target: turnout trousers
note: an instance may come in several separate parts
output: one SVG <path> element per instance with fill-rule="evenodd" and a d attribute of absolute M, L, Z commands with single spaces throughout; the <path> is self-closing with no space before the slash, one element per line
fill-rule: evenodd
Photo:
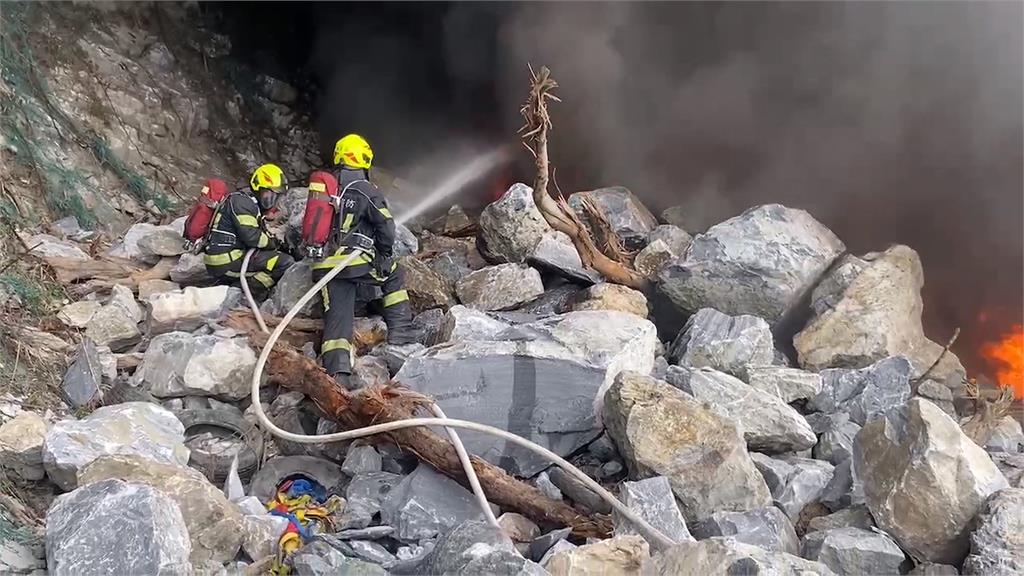
<path fill-rule="evenodd" d="M 368 263 L 357 263 L 344 270 L 321 290 L 324 309 L 324 329 L 321 350 L 322 363 L 326 371 L 332 375 L 340 373 L 351 374 L 354 357 L 352 339 L 356 298 L 359 285 L 367 283 L 380 285 L 382 289 L 383 317 L 388 327 L 389 341 L 394 341 L 393 335 L 406 333 L 411 328 L 411 310 L 408 294 L 404 287 L 404 270 L 396 262 L 387 276 L 379 276 Z M 318 268 L 314 266 L 313 275 L 314 281 L 318 281 L 330 268 Z"/>
<path fill-rule="evenodd" d="M 289 255 L 277 251 L 257 249 L 250 259 L 246 274 L 250 290 L 255 300 L 260 301 L 266 298 L 270 290 L 283 275 L 294 263 L 293 258 Z M 218 280 L 218 283 L 240 287 L 240 273 L 246 249 L 234 249 L 218 254 L 204 254 L 204 262 L 209 273 Z"/>

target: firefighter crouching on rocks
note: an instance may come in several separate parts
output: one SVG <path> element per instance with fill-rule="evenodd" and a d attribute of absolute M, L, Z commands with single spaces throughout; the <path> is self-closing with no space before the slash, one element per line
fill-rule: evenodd
<path fill-rule="evenodd" d="M 278 241 L 266 232 L 264 221 L 264 213 L 272 209 L 276 203 L 278 196 L 286 190 L 286 182 L 282 169 L 273 164 L 264 164 L 255 170 L 250 180 L 249 189 L 241 188 L 229 194 L 222 204 L 213 219 L 205 251 L 204 262 L 208 272 L 223 284 L 240 285 L 240 273 L 245 253 L 250 249 L 256 249 L 249 262 L 246 273 L 248 284 L 254 299 L 264 300 L 274 285 L 294 262 L 293 257 L 279 251 Z"/>
<path fill-rule="evenodd" d="M 404 288 L 404 271 L 393 256 L 396 228 L 386 201 L 376 186 L 368 180 L 373 153 L 367 141 L 358 135 L 350 134 L 337 141 L 333 155 L 334 173 L 341 191 L 338 212 L 333 224 L 334 252 L 313 264 L 313 279 L 318 282 L 328 271 L 354 254 L 353 260 L 322 290 L 324 310 L 324 329 L 321 353 L 324 368 L 341 386 L 348 387 L 353 364 L 352 338 L 355 306 L 358 284 L 365 283 L 380 284 L 383 295 L 383 316 L 388 328 L 388 343 L 398 345 L 415 342 L 411 325 L 411 311 L 408 294 Z"/>

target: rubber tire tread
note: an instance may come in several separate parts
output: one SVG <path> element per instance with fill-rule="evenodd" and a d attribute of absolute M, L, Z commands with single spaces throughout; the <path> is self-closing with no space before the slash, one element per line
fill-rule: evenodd
<path fill-rule="evenodd" d="M 243 445 L 238 454 L 238 475 L 244 481 L 251 477 L 259 466 L 264 448 L 264 436 L 257 427 L 243 418 L 239 413 L 227 410 L 205 409 L 190 409 L 174 412 L 185 428 L 186 436 L 189 429 L 198 426 L 211 426 L 228 430 L 241 438 Z M 207 462 L 194 461 L 194 452 L 188 464 L 200 471 L 212 482 L 219 485 L 226 479 L 231 467 L 233 456 L 211 456 Z"/>

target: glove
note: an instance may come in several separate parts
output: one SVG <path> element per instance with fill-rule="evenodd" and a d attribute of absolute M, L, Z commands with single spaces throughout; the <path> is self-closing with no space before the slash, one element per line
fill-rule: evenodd
<path fill-rule="evenodd" d="M 381 278 L 387 278 L 392 272 L 394 266 L 395 260 L 393 256 L 378 255 L 374 262 L 374 269 L 377 276 Z"/>

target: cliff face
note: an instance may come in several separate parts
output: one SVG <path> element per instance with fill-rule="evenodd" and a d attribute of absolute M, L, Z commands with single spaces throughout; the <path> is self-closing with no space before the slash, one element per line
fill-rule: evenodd
<path fill-rule="evenodd" d="M 233 58 L 230 40 L 209 27 L 199 6 L 173 3 L 131 4 L 25 4 L 4 6 L 2 17 L 3 83 L 0 89 L 3 194 L 0 209 L 8 224 L 25 228 L 73 214 L 83 226 L 117 235 L 134 220 L 164 221 L 190 203 L 201 180 L 212 174 L 236 182 L 257 164 L 272 161 L 280 164 L 291 174 L 303 174 L 317 162 L 316 139 L 294 89 L 284 82 L 252 72 Z"/>

